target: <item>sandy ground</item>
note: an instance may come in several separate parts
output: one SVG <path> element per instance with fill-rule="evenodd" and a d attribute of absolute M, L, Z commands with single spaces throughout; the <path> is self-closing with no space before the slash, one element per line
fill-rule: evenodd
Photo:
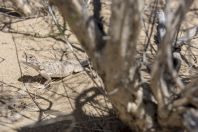
<path fill-rule="evenodd" d="M 82 132 L 103 131 L 114 132 L 125 131 L 126 127 L 122 125 L 112 111 L 112 107 L 107 99 L 103 94 L 103 85 L 99 77 L 92 78 L 92 72 L 87 72 L 85 71 L 65 77 L 63 80 L 54 80 L 55 84 L 52 84 L 49 88 L 45 89 L 40 88 L 45 81 L 34 69 L 20 63 L 20 61 L 24 52 L 33 54 L 41 61 L 54 59 L 59 61 L 63 56 L 63 60 L 80 58 L 78 59 L 86 59 L 88 58 L 73 34 L 68 29 L 66 32 L 67 41 L 73 46 L 73 51 L 68 44 L 49 37 L 50 34 L 56 32 L 56 28 L 49 26 L 52 24 L 52 20 L 50 16 L 47 16 L 39 18 L 33 18 L 28 20 L 16 22 L 10 26 L 19 33 L 10 33 L 0 32 L 0 110 L 0 132 L 13 132 L 18 131 L 22 132 L 31 131 L 47 131 L 47 132 L 59 130 L 60 131 L 66 131 L 70 130 L 73 132 L 78 131 Z M 104 0 L 102 1 L 104 9 L 102 11 L 105 28 L 106 31 L 109 24 L 110 8 L 110 2 Z M 188 17 L 183 24 L 184 27 L 190 27 L 198 24 L 198 21 L 194 18 L 198 16 L 188 12 Z M 140 43 L 140 48 L 145 41 L 144 29 L 143 29 L 138 43 Z M 180 74 L 189 74 L 189 70 L 186 70 L 187 64 L 183 63 Z M 9 18 L 0 17 L 2 21 L 9 21 Z M 197 8 L 197 1 L 193 6 L 193 8 Z M 183 54 L 190 54 L 184 49 Z M 196 47 L 196 40 L 192 42 Z M 198 53 L 195 48 L 193 53 Z M 34 124 L 40 122 L 38 126 Z"/>
<path fill-rule="evenodd" d="M 45 121 L 34 127 L 31 131 L 66 131 L 70 130 L 75 131 L 101 131 L 99 130 L 108 131 L 119 131 L 120 127 L 112 125 L 120 122 L 115 115 L 111 115 L 111 106 L 108 100 L 102 93 L 103 85 L 99 77 L 93 77 L 91 70 L 82 72 L 68 76 L 61 80 L 54 80 L 52 85 L 48 88 L 44 89 L 41 87 L 45 81 L 41 76 L 39 76 L 37 71 L 21 63 L 22 57 L 24 52 L 34 54 L 40 61 L 49 60 L 60 60 L 63 56 L 63 60 L 72 59 L 88 59 L 84 51 L 81 47 L 73 34 L 68 30 L 66 34 L 68 41 L 74 47 L 71 49 L 68 44 L 62 42 L 46 36 L 49 36 L 55 29 L 49 25 L 52 23 L 50 16 L 39 18 L 33 18 L 28 20 L 17 22 L 11 25 L 11 29 L 20 33 L 10 33 L 0 32 L 0 111 L 0 132 L 24 131 L 28 131 L 36 122 Z M 53 123 L 58 120 L 59 124 Z M 60 126 L 60 122 L 65 125 Z M 32 35 L 23 35 L 27 33 Z"/>

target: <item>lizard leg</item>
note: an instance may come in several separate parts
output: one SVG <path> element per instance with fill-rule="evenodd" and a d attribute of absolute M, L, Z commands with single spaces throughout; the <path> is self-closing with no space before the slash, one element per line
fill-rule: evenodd
<path fill-rule="evenodd" d="M 47 88 L 52 80 L 50 76 L 51 75 L 49 75 L 46 73 L 41 71 L 40 74 L 40 75 L 46 79 L 47 80 L 44 84 L 45 88 L 46 86 Z"/>

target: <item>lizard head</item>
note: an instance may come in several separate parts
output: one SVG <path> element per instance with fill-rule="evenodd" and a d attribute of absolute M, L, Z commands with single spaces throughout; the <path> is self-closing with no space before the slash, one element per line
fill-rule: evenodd
<path fill-rule="evenodd" d="M 24 57 L 26 62 L 31 63 L 37 61 L 37 60 L 35 56 L 31 54 L 24 53 L 24 56 L 22 57 Z"/>
<path fill-rule="evenodd" d="M 35 68 L 36 67 L 39 65 L 39 62 L 35 56 L 31 54 L 24 53 L 23 57 L 22 55 L 23 59 L 22 63 L 26 64 L 27 65 Z"/>

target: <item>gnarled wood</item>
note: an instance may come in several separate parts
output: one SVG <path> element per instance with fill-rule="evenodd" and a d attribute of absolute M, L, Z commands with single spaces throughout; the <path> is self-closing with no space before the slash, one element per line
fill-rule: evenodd
<path fill-rule="evenodd" d="M 166 22 L 162 21 L 166 31 L 162 33 L 158 32 L 158 37 L 159 52 L 152 71 L 151 88 L 152 89 L 144 88 L 142 83 L 140 71 L 141 61 L 136 61 L 136 51 L 137 39 L 140 34 L 141 22 L 141 12 L 143 5 L 143 0 L 112 0 L 112 13 L 108 39 L 104 39 L 104 35 L 99 26 L 89 14 L 86 9 L 82 0 L 50 0 L 50 3 L 56 5 L 64 18 L 68 23 L 71 29 L 87 52 L 89 56 L 93 61 L 95 66 L 100 73 L 104 73 L 103 80 L 105 84 L 108 95 L 113 105 L 116 109 L 120 118 L 132 128 L 141 131 L 150 131 L 148 130 L 159 131 L 164 130 L 168 131 L 174 128 L 182 129 L 185 127 L 189 130 L 197 131 L 198 126 L 192 128 L 192 121 L 197 121 L 197 96 L 196 98 L 197 90 L 197 80 L 189 85 L 184 89 L 183 85 L 177 78 L 177 73 L 173 66 L 173 57 L 177 55 L 174 54 L 172 49 L 174 44 L 180 45 L 197 35 L 197 28 L 192 30 L 191 34 L 186 38 L 180 38 L 176 41 L 177 34 L 185 15 L 193 1 L 194 0 L 184 0 L 178 1 L 179 5 L 173 14 L 166 14 Z M 180 88 L 179 94 L 174 93 L 177 84 Z M 169 6 L 166 11 L 170 13 Z M 179 96 L 176 100 L 173 96 Z M 191 105 L 187 107 L 188 103 Z"/>

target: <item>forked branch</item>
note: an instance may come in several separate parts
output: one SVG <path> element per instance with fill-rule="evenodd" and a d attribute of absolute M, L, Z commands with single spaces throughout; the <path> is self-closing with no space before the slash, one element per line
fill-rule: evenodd
<path fill-rule="evenodd" d="M 174 95 L 173 91 L 175 91 L 176 87 L 176 83 L 177 74 L 174 68 L 173 63 L 173 54 L 172 52 L 173 44 L 175 41 L 177 33 L 183 20 L 185 15 L 193 2 L 193 0 L 181 0 L 183 1 L 179 1 L 179 5 L 178 7 L 173 14 L 171 13 L 168 14 L 166 22 L 166 33 L 161 42 L 159 48 L 158 56 L 156 61 L 154 67 L 152 74 L 152 81 L 151 85 L 152 85 L 151 89 L 158 103 L 158 113 L 159 117 L 158 118 L 161 123 L 165 125 L 180 126 L 182 122 L 174 122 L 175 118 L 176 119 L 180 117 L 175 112 L 175 114 L 170 112 L 172 112 L 172 108 L 170 108 L 169 103 L 171 103 Z M 170 12 L 172 11 L 167 11 Z"/>

